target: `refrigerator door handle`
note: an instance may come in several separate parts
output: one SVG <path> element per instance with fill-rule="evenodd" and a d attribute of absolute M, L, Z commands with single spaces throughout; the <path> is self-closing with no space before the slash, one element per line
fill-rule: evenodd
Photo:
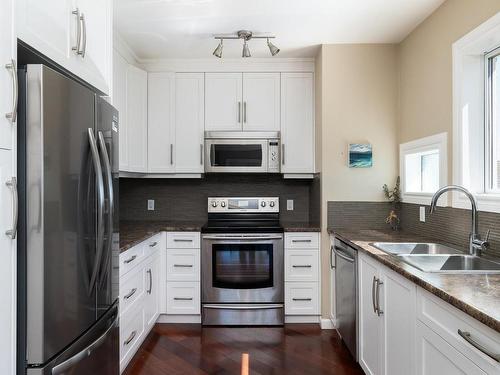
<path fill-rule="evenodd" d="M 63 374 L 77 363 L 86 358 L 90 356 L 92 352 L 105 342 L 107 336 L 110 332 L 117 324 L 119 318 L 118 313 L 113 322 L 106 330 L 103 334 L 92 343 L 82 350 L 73 356 L 61 363 L 52 368 L 52 375 L 56 375 Z"/>
<path fill-rule="evenodd" d="M 103 177 L 99 155 L 98 149 L 92 128 L 88 128 L 88 134 L 90 146 L 97 183 L 97 210 L 98 214 L 97 225 L 97 242 L 96 255 L 93 268 L 89 286 L 89 293 L 94 287 L 100 267 L 102 257 L 104 242 L 104 224 L 103 220 L 104 210 L 104 188 Z"/>
<path fill-rule="evenodd" d="M 106 270 L 108 265 L 112 245 L 113 225 L 114 217 L 113 219 L 114 206 L 113 181 L 110 160 L 107 150 L 106 145 L 102 131 L 98 131 L 98 139 L 103 161 L 106 174 L 107 185 L 108 189 L 108 228 L 109 232 L 107 237 L 108 241 L 108 245 L 106 254 L 106 258 L 103 270 Z M 104 276 L 101 280 L 101 283 L 104 279 Z"/>

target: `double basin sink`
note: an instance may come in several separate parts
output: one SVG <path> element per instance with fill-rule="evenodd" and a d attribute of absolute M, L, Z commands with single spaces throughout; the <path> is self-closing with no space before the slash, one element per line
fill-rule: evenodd
<path fill-rule="evenodd" d="M 467 255 L 460 251 L 445 245 L 434 243 L 404 243 L 382 242 L 376 242 L 371 244 L 375 247 L 384 252 L 398 257 L 402 261 L 424 272 L 441 273 L 500 273 L 500 263 L 491 261 L 478 256 Z"/>

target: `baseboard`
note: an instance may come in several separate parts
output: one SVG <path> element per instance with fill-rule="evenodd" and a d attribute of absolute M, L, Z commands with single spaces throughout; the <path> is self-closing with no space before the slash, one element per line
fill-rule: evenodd
<path fill-rule="evenodd" d="M 320 321 L 321 329 L 329 330 L 334 329 L 335 329 L 335 325 L 331 318 L 321 318 Z"/>
<path fill-rule="evenodd" d="M 285 323 L 320 323 L 320 317 L 315 315 L 287 315 L 289 316 L 285 316 Z"/>
<path fill-rule="evenodd" d="M 172 315 L 162 314 L 157 318 L 157 323 L 190 323 L 201 324 L 201 315 Z"/>

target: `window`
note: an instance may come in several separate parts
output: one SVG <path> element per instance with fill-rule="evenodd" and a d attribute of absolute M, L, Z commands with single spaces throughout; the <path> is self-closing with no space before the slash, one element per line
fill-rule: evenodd
<path fill-rule="evenodd" d="M 496 193 L 500 193 L 500 47 L 485 55 L 485 85 L 486 89 L 485 106 L 485 170 L 485 192 Z"/>
<path fill-rule="evenodd" d="M 445 185 L 446 181 L 446 172 L 447 168 L 446 161 L 447 137 L 447 133 L 442 133 L 436 135 L 420 139 L 406 143 L 400 145 L 400 170 L 403 198 L 404 201 L 412 203 L 428 204 L 433 193 L 441 186 Z"/>

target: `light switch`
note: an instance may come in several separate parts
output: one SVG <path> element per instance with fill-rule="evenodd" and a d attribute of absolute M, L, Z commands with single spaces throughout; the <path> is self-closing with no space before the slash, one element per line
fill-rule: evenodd
<path fill-rule="evenodd" d="M 289 211 L 293 211 L 294 209 L 294 201 L 292 200 L 287 200 L 287 210 Z"/>
<path fill-rule="evenodd" d="M 426 217 L 425 206 L 420 206 L 420 222 L 424 222 L 426 221 Z"/>
<path fill-rule="evenodd" d="M 155 207 L 154 209 L 155 201 L 151 199 L 147 201 L 147 207 L 148 211 L 154 211 Z"/>

